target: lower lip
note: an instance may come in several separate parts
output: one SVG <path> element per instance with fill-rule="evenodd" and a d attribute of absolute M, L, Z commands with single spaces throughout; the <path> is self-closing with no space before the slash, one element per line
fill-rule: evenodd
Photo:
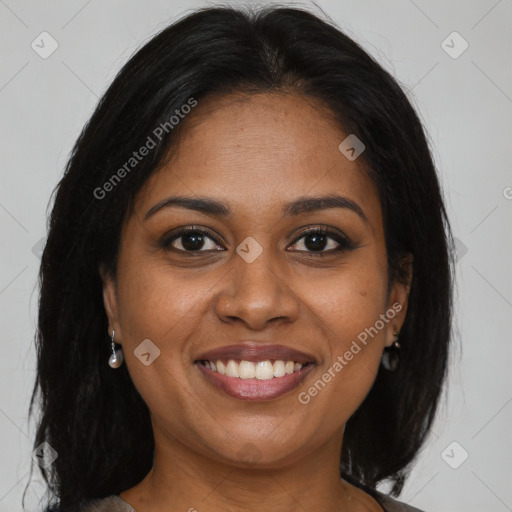
<path fill-rule="evenodd" d="M 298 387 L 305 377 L 312 369 L 315 365 L 309 364 L 298 371 L 281 377 L 266 380 L 252 379 L 243 379 L 235 377 L 229 377 L 212 370 L 200 363 L 196 363 L 196 365 L 209 382 L 217 388 L 233 398 L 244 400 L 269 400 L 277 398 L 288 393 Z"/>

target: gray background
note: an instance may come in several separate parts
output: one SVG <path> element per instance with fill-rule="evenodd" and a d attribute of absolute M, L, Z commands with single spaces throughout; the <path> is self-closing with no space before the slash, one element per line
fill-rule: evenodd
<path fill-rule="evenodd" d="M 510 423 L 512 419 L 512 350 L 510 323 L 512 310 L 511 235 L 512 200 L 511 147 L 512 87 L 512 0 L 449 1 L 401 0 L 393 1 L 325 1 L 317 4 L 400 80 L 421 116 L 431 137 L 455 235 L 459 242 L 457 313 L 457 341 L 454 349 L 448 391 L 432 435 L 423 450 L 400 499 L 429 511 L 512 511 Z M 117 71 L 143 41 L 185 12 L 206 2 L 73 0 L 65 2 L 0 0 L 0 30 L 2 61 L 0 72 L 1 156 L 0 222 L 1 230 L 0 305 L 2 320 L 0 371 L 0 512 L 21 511 L 21 495 L 28 481 L 34 425 L 27 422 L 27 407 L 34 377 L 33 335 L 36 322 L 38 249 L 45 234 L 45 213 L 50 194 L 60 177 L 74 140 Z M 58 49 L 45 60 L 31 48 L 33 40 L 48 51 L 51 42 L 38 36 L 45 30 L 58 42 Z M 36 473 L 28 495 L 28 510 L 38 510 L 37 500 L 43 491 Z M 465 42 L 451 32 L 457 31 L 470 46 L 459 56 Z"/>

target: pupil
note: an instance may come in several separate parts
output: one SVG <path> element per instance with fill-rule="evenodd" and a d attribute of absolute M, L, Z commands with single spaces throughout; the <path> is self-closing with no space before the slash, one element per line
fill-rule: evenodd
<path fill-rule="evenodd" d="M 184 248 L 190 250 L 194 250 L 201 249 L 204 243 L 203 236 L 197 233 L 190 233 L 185 235 L 184 235 L 182 240 L 182 244 Z"/>
<path fill-rule="evenodd" d="M 326 236 L 322 234 L 309 234 L 311 235 L 307 235 L 305 240 L 305 244 L 308 250 L 315 250 L 324 249 L 325 247 L 325 240 Z M 313 242 L 309 243 L 310 240 L 313 240 Z"/>

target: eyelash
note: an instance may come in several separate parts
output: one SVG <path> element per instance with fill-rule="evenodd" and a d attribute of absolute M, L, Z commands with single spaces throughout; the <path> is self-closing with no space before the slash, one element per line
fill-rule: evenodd
<path fill-rule="evenodd" d="M 356 248 L 356 245 L 347 237 L 329 229 L 321 227 L 314 227 L 300 233 L 291 245 L 295 245 L 301 239 L 309 235 L 315 234 L 327 236 L 339 244 L 335 249 L 331 249 L 327 251 L 292 251 L 294 252 L 305 253 L 317 257 L 323 257 Z M 205 250 L 189 251 L 170 247 L 171 243 L 185 235 L 193 233 L 203 235 L 213 240 L 216 244 L 221 245 L 214 234 L 205 228 L 200 229 L 193 226 L 182 228 L 170 236 L 172 237 L 164 237 L 159 245 L 165 249 L 169 249 L 184 253 L 196 254 L 196 253 L 221 252 L 217 250 Z"/>

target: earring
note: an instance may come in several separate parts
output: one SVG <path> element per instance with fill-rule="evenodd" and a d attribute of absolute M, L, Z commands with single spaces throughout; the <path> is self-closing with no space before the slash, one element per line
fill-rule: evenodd
<path fill-rule="evenodd" d="M 400 345 L 398 342 L 398 338 L 399 334 L 394 327 L 393 332 L 395 339 L 392 345 L 384 350 L 381 362 L 383 367 L 387 370 L 392 372 L 396 370 L 398 366 L 399 362 L 399 355 Z"/>
<path fill-rule="evenodd" d="M 115 369 L 119 368 L 122 364 L 124 360 L 123 352 L 121 348 L 116 350 L 115 347 L 114 336 L 115 338 L 115 330 L 112 330 L 111 345 L 112 354 L 110 355 L 108 363 L 111 368 Z"/>

